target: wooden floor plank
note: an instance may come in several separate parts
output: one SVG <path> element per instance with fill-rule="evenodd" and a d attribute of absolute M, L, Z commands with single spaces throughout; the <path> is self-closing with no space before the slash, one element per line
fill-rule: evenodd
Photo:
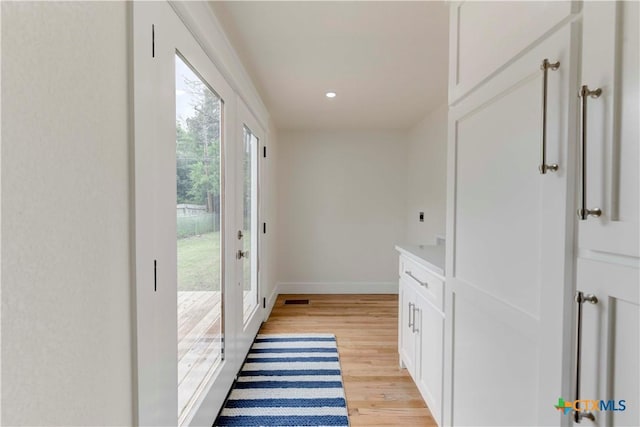
<path fill-rule="evenodd" d="M 268 320 L 261 328 L 260 333 L 332 333 L 336 335 L 342 370 L 351 426 L 437 426 L 415 385 L 406 370 L 400 370 L 398 359 L 398 302 L 397 295 L 280 295 Z M 310 305 L 284 305 L 285 299 L 310 299 Z"/>

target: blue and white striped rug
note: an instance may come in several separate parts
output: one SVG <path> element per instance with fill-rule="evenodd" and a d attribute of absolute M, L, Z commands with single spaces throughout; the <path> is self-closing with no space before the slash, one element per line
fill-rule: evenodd
<path fill-rule="evenodd" d="M 348 417 L 335 336 L 330 334 L 280 335 L 258 335 L 253 344 L 226 403 L 214 426 L 349 426 Z"/>

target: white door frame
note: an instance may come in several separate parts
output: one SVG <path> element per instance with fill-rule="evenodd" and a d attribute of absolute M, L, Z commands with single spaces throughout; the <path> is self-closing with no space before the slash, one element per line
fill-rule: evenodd
<path fill-rule="evenodd" d="M 243 275 L 243 261 L 239 261 L 237 267 L 237 277 L 238 300 L 242 309 L 238 310 L 237 323 L 242 326 L 238 329 L 237 342 L 237 347 L 239 362 L 238 371 L 241 367 L 242 361 L 247 353 L 263 321 L 265 308 L 262 302 L 263 295 L 262 288 L 262 271 L 260 267 L 260 261 L 262 253 L 262 231 L 260 225 L 263 214 L 263 208 L 260 195 L 263 181 L 262 176 L 262 158 L 261 153 L 265 143 L 265 131 L 242 100 L 238 99 L 237 131 L 238 135 L 235 146 L 238 161 L 236 177 L 238 196 L 242 190 L 243 172 L 241 167 L 243 146 L 243 126 L 247 126 L 258 139 L 257 155 L 256 160 L 258 169 L 257 174 L 257 219 L 258 223 L 257 232 L 257 249 L 254 256 L 257 256 L 258 268 L 257 281 L 258 305 L 247 321 L 243 320 L 243 289 L 242 285 Z M 242 203 L 242 197 L 237 198 L 237 214 L 236 223 L 241 224 L 243 220 Z M 238 250 L 242 250 L 242 241 L 236 241 Z"/>
<path fill-rule="evenodd" d="M 136 362 L 135 367 L 136 425 L 177 425 L 177 295 L 175 229 L 175 191 L 166 191 L 175 187 L 175 76 L 174 61 L 176 49 L 186 58 L 224 101 L 223 133 L 226 147 L 230 147 L 236 139 L 236 94 L 167 2 L 134 2 L 132 6 L 134 135 L 135 219 L 135 274 Z M 224 310 L 226 356 L 215 373 L 210 377 L 190 419 L 185 421 L 185 425 L 211 425 L 237 373 L 237 352 L 234 346 L 237 326 L 232 310 Z M 233 307 L 233 289 L 236 261 L 233 255 L 235 222 L 235 180 L 223 178 L 223 191 L 225 195 L 223 217 L 232 220 L 222 223 L 223 236 L 223 275 L 224 303 L 226 307 Z M 234 177 L 235 150 L 223 149 L 222 160 L 227 177 Z"/>

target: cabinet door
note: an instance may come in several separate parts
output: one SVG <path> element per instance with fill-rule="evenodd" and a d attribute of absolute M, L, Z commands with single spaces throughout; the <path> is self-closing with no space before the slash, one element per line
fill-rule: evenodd
<path fill-rule="evenodd" d="M 640 275 L 637 267 L 625 266 L 591 260 L 582 259 L 578 261 L 577 275 L 579 290 L 595 296 L 597 300 L 596 304 L 583 303 L 582 312 L 582 348 L 578 357 L 581 362 L 580 375 L 580 399 L 603 400 L 609 404 L 609 410 L 590 410 L 596 420 L 582 419 L 580 425 L 605 427 L 640 426 L 640 409 L 637 404 L 640 400 L 639 382 L 640 338 L 639 334 L 640 314 L 639 285 Z M 574 401 L 576 395 L 564 399 Z"/>
<path fill-rule="evenodd" d="M 592 90 L 599 88 L 603 91 L 598 98 L 587 98 L 586 133 L 586 209 L 600 208 L 602 212 L 600 217 L 591 217 L 579 223 L 579 245 L 581 249 L 593 250 L 635 257 L 639 257 L 640 177 L 638 163 L 640 158 L 638 121 L 640 100 L 638 55 L 639 51 L 639 2 L 584 2 L 584 13 L 582 71 L 581 84 Z"/>
<path fill-rule="evenodd" d="M 576 274 L 577 289 L 598 299 L 595 304 L 584 303 L 582 309 L 582 350 L 575 356 L 574 363 L 581 362 L 581 369 L 573 381 L 580 380 L 580 399 L 614 401 L 607 411 L 593 411 L 594 421 L 583 418 L 581 425 L 612 426 L 640 426 L 640 393 L 638 387 L 640 351 L 639 329 L 640 317 L 639 284 L 640 280 L 639 239 L 639 176 L 638 172 L 639 142 L 638 118 L 640 97 L 638 56 L 639 42 L 638 28 L 640 8 L 638 2 L 585 2 L 581 84 L 592 90 L 602 89 L 600 97 L 587 99 L 586 129 L 586 185 L 587 209 L 599 208 L 602 212 L 600 217 L 589 216 L 587 220 L 579 220 Z M 627 401 L 624 410 L 620 404 L 621 400 Z"/>
<path fill-rule="evenodd" d="M 567 25 L 538 45 L 450 110 L 448 182 L 448 203 L 447 256 L 446 299 L 447 347 L 452 349 L 447 357 L 444 425 L 558 425 L 561 415 L 548 410 L 549 402 L 555 402 L 562 391 L 564 357 L 570 357 L 570 335 L 562 327 L 570 305 L 571 288 L 566 284 L 572 268 L 564 260 L 571 259 L 573 208 L 568 209 L 567 200 L 572 197 L 568 179 L 573 173 L 573 150 L 568 150 L 570 133 L 575 125 L 577 72 L 576 51 L 572 46 L 579 36 L 574 25 Z M 558 163 L 558 171 L 540 174 L 543 113 L 542 102 L 543 73 L 539 67 L 544 58 L 560 62 L 559 69 L 548 72 L 547 109 L 547 163 Z"/>
<path fill-rule="evenodd" d="M 453 104 L 507 64 L 521 52 L 536 42 L 547 32 L 574 12 L 576 2 L 562 1 L 515 1 L 497 2 L 468 1 L 452 3 L 450 19 L 450 55 L 449 102 Z"/>
<path fill-rule="evenodd" d="M 415 378 L 415 351 L 416 353 L 415 338 L 415 294 L 409 285 L 405 284 L 401 278 L 400 283 L 400 346 L 400 358 L 411 375 Z"/>
<path fill-rule="evenodd" d="M 443 338 L 444 320 L 443 313 L 439 310 L 428 300 L 421 296 L 417 296 L 417 318 L 419 334 L 417 353 L 418 367 L 418 374 L 417 383 L 436 422 L 440 424 L 442 411 L 443 349 Z"/>

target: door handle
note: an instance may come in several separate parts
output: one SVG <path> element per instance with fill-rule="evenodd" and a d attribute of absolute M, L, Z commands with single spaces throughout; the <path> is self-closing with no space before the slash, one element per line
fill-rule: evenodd
<path fill-rule="evenodd" d="M 558 164 L 547 164 L 546 153 L 546 147 L 547 143 L 546 139 L 547 129 L 547 104 L 548 82 L 548 70 L 550 69 L 554 71 L 559 69 L 560 65 L 560 62 L 550 63 L 546 57 L 542 63 L 540 68 L 543 72 L 542 107 L 542 130 L 541 153 L 541 162 L 538 169 L 539 169 L 540 174 L 546 174 L 547 171 L 557 171 L 559 167 Z"/>
<path fill-rule="evenodd" d="M 575 369 L 575 401 L 579 401 L 580 399 L 581 364 L 582 326 L 582 306 L 584 302 L 588 302 L 592 304 L 598 304 L 597 296 L 590 294 L 585 295 L 582 291 L 576 291 L 575 300 L 578 305 L 577 308 L 576 335 L 576 346 Z M 578 411 L 574 411 L 574 421 L 579 424 L 584 417 L 592 421 L 595 421 L 595 417 L 593 413 L 586 411 L 576 410 Z"/>
<path fill-rule="evenodd" d="M 249 251 L 246 251 L 238 250 L 236 256 L 238 260 L 242 259 L 243 257 L 246 258 L 249 256 Z"/>
<path fill-rule="evenodd" d="M 602 89 L 598 88 L 594 90 L 590 90 L 587 85 L 583 85 L 578 96 L 582 98 L 581 107 L 582 107 L 581 120 L 581 206 L 577 213 L 581 221 L 582 220 L 586 220 L 589 216 L 600 217 L 602 213 L 600 208 L 587 209 L 587 204 L 587 148 L 587 103 L 588 97 L 597 98 L 602 94 Z"/>

